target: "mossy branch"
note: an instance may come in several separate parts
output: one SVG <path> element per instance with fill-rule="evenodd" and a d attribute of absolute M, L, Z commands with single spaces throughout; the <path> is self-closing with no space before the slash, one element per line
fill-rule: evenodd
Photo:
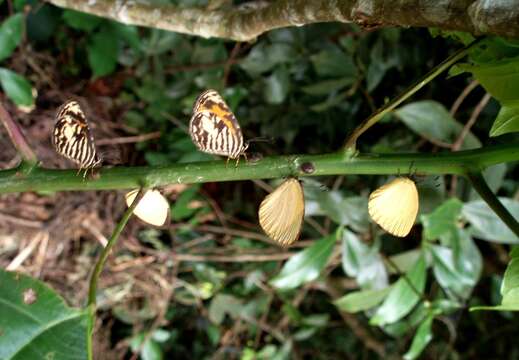
<path fill-rule="evenodd" d="M 266 32 L 278 28 L 324 22 L 356 23 L 367 28 L 386 26 L 421 27 L 436 27 L 445 30 L 465 31 L 475 34 L 491 34 L 510 37 L 519 37 L 519 8 L 516 1 L 458 0 L 408 0 L 404 1 L 384 0 L 302 0 L 250 1 L 245 4 L 236 6 L 208 7 L 184 6 L 169 4 L 155 4 L 139 1 L 103 0 L 90 1 L 82 0 L 46 0 L 55 5 L 112 19 L 123 23 L 150 27 L 205 37 L 218 37 L 240 41 L 249 41 Z"/>
<path fill-rule="evenodd" d="M 519 161 L 519 143 L 485 147 L 473 150 L 427 154 L 413 153 L 401 154 L 361 154 L 350 156 L 341 152 L 318 155 L 293 155 L 268 157 L 257 161 L 242 162 L 236 168 L 233 163 L 226 166 L 225 161 L 215 161 L 175 164 L 163 166 L 99 168 L 91 178 L 84 179 L 75 169 L 63 170 L 36 168 L 28 174 L 16 169 L 0 171 L 0 193 L 7 193 L 33 191 L 107 190 L 138 188 L 142 186 L 151 187 L 158 187 L 170 184 L 181 184 L 279 178 L 290 176 L 312 176 L 362 174 L 378 175 L 407 173 L 410 169 L 418 174 L 452 174 L 464 176 L 472 172 L 478 172 L 489 166 L 505 162 Z"/>

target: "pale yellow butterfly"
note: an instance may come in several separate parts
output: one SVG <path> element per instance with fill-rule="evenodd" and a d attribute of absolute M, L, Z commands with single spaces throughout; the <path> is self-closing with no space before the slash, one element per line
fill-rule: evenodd
<path fill-rule="evenodd" d="M 406 177 L 399 177 L 395 179 L 379 188 L 370 194 L 368 205 L 368 211 L 372 219 L 386 231 L 395 236 L 404 237 L 408 235 L 415 221 L 418 211 L 419 203 L 418 192 L 415 183 L 410 179 Z"/>
<path fill-rule="evenodd" d="M 143 221 L 151 225 L 160 226 L 164 225 L 168 217 L 170 208 L 167 199 L 157 190 L 148 190 L 143 196 L 134 210 L 134 214 Z M 133 203 L 139 191 L 138 188 L 129 192 L 125 196 L 128 208 Z"/>
<path fill-rule="evenodd" d="M 282 246 L 288 246 L 297 240 L 302 226 L 304 214 L 304 196 L 302 187 L 299 181 L 293 178 L 290 178 L 285 181 L 263 200 L 259 209 L 259 221 L 262 228 L 268 236 L 277 242 Z"/>

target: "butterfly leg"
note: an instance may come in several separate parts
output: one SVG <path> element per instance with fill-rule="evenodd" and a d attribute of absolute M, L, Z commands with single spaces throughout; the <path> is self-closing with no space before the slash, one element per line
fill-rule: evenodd
<path fill-rule="evenodd" d="M 226 168 L 228 168 L 228 164 L 230 160 L 229 156 L 228 158 L 227 156 L 226 164 Z"/>

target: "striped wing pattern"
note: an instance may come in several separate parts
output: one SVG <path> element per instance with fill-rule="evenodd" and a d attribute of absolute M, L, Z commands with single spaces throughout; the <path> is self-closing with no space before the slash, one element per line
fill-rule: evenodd
<path fill-rule="evenodd" d="M 386 231 L 395 236 L 402 237 L 407 236 L 414 224 L 418 212 L 419 204 L 418 192 L 415 184 L 411 179 L 404 177 L 399 177 L 384 185 L 376 190 L 370 195 L 368 205 L 368 211 L 373 220 Z"/>
<path fill-rule="evenodd" d="M 228 106 L 219 94 L 214 90 L 205 90 L 196 100 L 193 109 L 193 114 L 189 126 L 189 131 L 192 139 L 199 150 L 207 153 L 219 155 L 234 159 L 240 157 L 246 150 L 241 129 L 236 118 Z"/>
<path fill-rule="evenodd" d="M 94 167 L 100 163 L 96 150 L 94 140 L 90 130 L 85 115 L 77 101 L 69 100 L 59 108 L 56 116 L 53 134 L 53 142 L 57 152 L 67 158 L 79 164 L 80 168 L 90 168 Z"/>
<path fill-rule="evenodd" d="M 261 204 L 259 210 L 259 221 L 262 228 L 268 236 L 277 242 L 282 246 L 287 246 L 296 241 L 300 233 L 304 216 L 304 196 L 302 187 L 299 181 L 293 178 L 289 178 L 264 199 Z"/>

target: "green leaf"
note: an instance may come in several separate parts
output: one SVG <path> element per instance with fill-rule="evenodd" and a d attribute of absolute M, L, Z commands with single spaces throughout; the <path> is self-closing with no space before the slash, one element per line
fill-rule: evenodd
<path fill-rule="evenodd" d="M 347 54 L 337 47 L 333 47 L 321 51 L 317 54 L 311 56 L 310 59 L 318 76 L 349 77 L 355 79 L 357 74 L 357 70 L 351 55 Z"/>
<path fill-rule="evenodd" d="M 350 77 L 343 77 L 336 79 L 324 80 L 311 85 L 303 86 L 301 89 L 304 93 L 312 95 L 327 95 L 331 93 L 339 90 L 354 83 L 354 78 Z"/>
<path fill-rule="evenodd" d="M 163 353 L 161 348 L 157 341 L 156 342 L 154 338 L 155 333 L 151 338 L 147 338 L 146 334 L 141 333 L 133 337 L 130 341 L 130 346 L 133 352 L 139 352 L 142 360 L 163 360 Z"/>
<path fill-rule="evenodd" d="M 463 217 L 470 223 L 473 236 L 485 240 L 493 242 L 515 244 L 519 243 L 519 239 L 488 206 L 483 200 L 469 202 L 464 204 L 462 211 Z M 519 218 L 519 202 L 513 200 L 508 198 L 498 198 L 501 202 L 516 219 Z"/>
<path fill-rule="evenodd" d="M 446 247 L 435 245 L 430 248 L 433 260 L 433 270 L 435 277 L 444 290 L 452 297 L 455 296 L 462 299 L 468 299 L 473 289 L 480 277 L 482 269 L 482 259 L 481 254 L 468 233 L 462 229 L 458 229 L 459 252 Z"/>
<path fill-rule="evenodd" d="M 460 67 L 466 71 L 472 72 L 475 77 L 488 92 L 495 98 L 501 102 L 519 99 L 519 56 L 498 61 L 493 61 L 487 64 L 473 65 L 460 65 Z"/>
<path fill-rule="evenodd" d="M 72 28 L 78 30 L 82 30 L 87 32 L 91 32 L 94 29 L 104 20 L 97 16 L 91 15 L 86 13 L 65 9 L 62 16 L 65 23 Z"/>
<path fill-rule="evenodd" d="M 294 48 L 288 44 L 277 43 L 266 45 L 265 43 L 261 43 L 256 46 L 254 46 L 245 59 L 240 63 L 240 67 L 254 77 L 271 70 L 275 65 L 283 63 L 288 63 L 292 61 L 296 58 L 296 54 Z"/>
<path fill-rule="evenodd" d="M 19 13 L 9 17 L 4 21 L 0 27 L 0 61 L 4 60 L 10 56 L 19 44 L 21 41 L 23 32 L 24 18 L 23 14 Z"/>
<path fill-rule="evenodd" d="M 30 83 L 22 76 L 8 69 L 4 68 L 0 68 L 0 84 L 8 97 L 18 106 L 22 106 L 31 108 L 34 107 L 34 100 L 33 96 L 32 87 Z"/>
<path fill-rule="evenodd" d="M 111 27 L 105 26 L 98 32 L 91 36 L 89 43 L 87 46 L 88 58 L 89 64 L 93 72 L 94 78 L 105 76 L 112 73 L 115 69 L 117 62 L 119 47 L 118 37 Z"/>
<path fill-rule="evenodd" d="M 218 325 L 222 323 L 226 314 L 228 314 L 235 319 L 239 314 L 242 309 L 242 301 L 235 297 L 231 295 L 225 294 L 217 294 L 212 300 L 209 309 L 208 315 L 210 320 L 214 323 Z"/>
<path fill-rule="evenodd" d="M 414 337 L 410 348 L 407 353 L 402 356 L 406 360 L 412 360 L 418 358 L 422 352 L 428 344 L 433 338 L 432 329 L 432 323 L 434 319 L 434 315 L 430 314 L 426 318 L 420 325 L 417 330 Z"/>
<path fill-rule="evenodd" d="M 374 289 L 382 289 L 387 287 L 388 283 L 388 278 L 386 269 L 378 250 L 378 246 L 372 246 L 370 247 L 362 242 L 357 235 L 347 229 L 343 228 L 340 234 L 342 233 L 342 265 L 345 272 L 348 276 L 355 277 L 357 282 L 361 288 Z"/>
<path fill-rule="evenodd" d="M 424 291 L 426 279 L 426 262 L 423 253 L 411 270 L 405 275 L 407 279 L 403 276 L 398 280 L 381 306 L 377 310 L 375 314 L 370 320 L 370 324 L 380 326 L 396 322 L 408 314 L 420 300 L 420 296 Z M 412 288 L 408 282 L 414 286 Z"/>
<path fill-rule="evenodd" d="M 284 265 L 281 271 L 276 277 L 272 279 L 270 283 L 277 288 L 286 290 L 295 288 L 304 283 L 312 281 L 318 278 L 319 274 L 326 264 L 332 252 L 336 239 L 336 234 L 332 235 L 317 241 L 313 245 L 290 258 Z"/>
<path fill-rule="evenodd" d="M 386 298 L 393 287 L 389 286 L 383 289 L 369 290 L 363 290 L 349 293 L 339 299 L 335 300 L 334 304 L 340 309 L 347 312 L 354 313 L 367 310 L 376 306 Z"/>
<path fill-rule="evenodd" d="M 395 114 L 412 130 L 421 136 L 429 140 L 452 144 L 458 137 L 463 127 L 461 124 L 454 120 L 445 107 L 440 103 L 433 101 L 425 100 L 411 103 L 402 107 L 395 111 Z M 471 149 L 480 147 L 481 143 L 470 131 L 465 138 L 461 148 L 464 149 Z"/>
<path fill-rule="evenodd" d="M 279 104 L 283 102 L 288 94 L 290 90 L 290 78 L 287 69 L 284 67 L 279 67 L 268 77 L 265 80 L 265 84 L 263 92 L 266 102 L 272 104 Z"/>
<path fill-rule="evenodd" d="M 501 290 L 502 300 L 501 305 L 495 306 L 482 306 L 472 307 L 470 311 L 479 310 L 513 311 L 519 311 L 519 248 L 515 246 L 510 255 L 512 257 L 505 272 L 501 286 Z"/>
<path fill-rule="evenodd" d="M 305 188 L 305 202 L 307 207 L 313 207 L 312 213 L 315 215 L 325 215 L 329 217 L 335 222 L 342 225 L 347 225 L 360 232 L 365 231 L 369 228 L 370 221 L 367 209 L 367 198 L 359 196 L 351 197 L 346 197 L 339 191 L 323 191 L 316 186 Z"/>
<path fill-rule="evenodd" d="M 494 122 L 490 131 L 490 137 L 493 137 L 513 132 L 519 132 L 519 100 L 509 100 L 501 102 L 501 108 Z"/>
<path fill-rule="evenodd" d="M 433 212 L 430 214 L 421 216 L 421 221 L 425 229 L 424 235 L 427 240 L 435 240 L 446 233 L 452 231 L 452 229 L 457 227 L 457 221 L 460 215 L 461 210 L 463 206 L 462 202 L 455 198 L 451 198 L 445 202 Z"/>
<path fill-rule="evenodd" d="M 25 275 L 0 269 L 0 322 L 0 359 L 11 360 L 44 359 L 76 360 L 81 359 L 87 359 L 87 330 L 88 314 L 86 310 L 81 310 L 68 307 L 62 298 L 42 282 Z"/>

